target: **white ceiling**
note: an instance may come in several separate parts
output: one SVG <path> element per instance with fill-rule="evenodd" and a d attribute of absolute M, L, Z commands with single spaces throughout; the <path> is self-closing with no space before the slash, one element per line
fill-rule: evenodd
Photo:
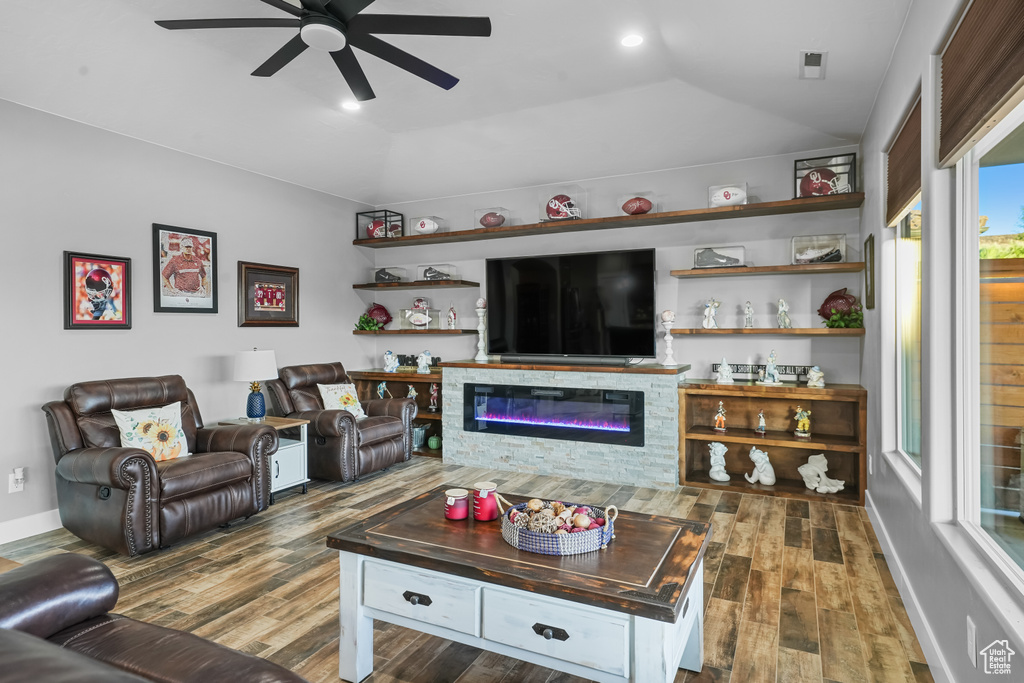
<path fill-rule="evenodd" d="M 153 24 L 156 19 L 290 16 L 258 0 L 1 0 L 0 5 L 0 98 L 275 178 L 374 205 L 820 149 L 859 142 L 911 0 L 556 0 L 377 0 L 365 12 L 490 16 L 494 34 L 489 38 L 385 36 L 386 40 L 461 78 L 459 85 L 447 92 L 356 49 L 376 97 L 356 113 L 339 109 L 351 93 L 328 54 L 309 49 L 270 79 L 248 75 L 296 33 L 289 28 L 168 31 Z M 814 82 L 797 78 L 799 50 L 828 50 L 827 80 Z M 638 49 L 623 48 L 618 40 L 628 32 L 642 33 L 647 39 Z"/>

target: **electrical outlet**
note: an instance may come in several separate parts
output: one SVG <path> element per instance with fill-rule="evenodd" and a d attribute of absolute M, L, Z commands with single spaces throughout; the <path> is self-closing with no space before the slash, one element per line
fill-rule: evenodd
<path fill-rule="evenodd" d="M 24 488 L 24 480 L 17 480 L 15 474 L 11 473 L 9 476 L 9 493 L 23 492 Z"/>
<path fill-rule="evenodd" d="M 976 627 L 970 616 L 966 616 L 967 632 L 967 647 L 969 659 L 973 667 L 977 668 L 977 656 L 978 652 L 976 642 Z"/>

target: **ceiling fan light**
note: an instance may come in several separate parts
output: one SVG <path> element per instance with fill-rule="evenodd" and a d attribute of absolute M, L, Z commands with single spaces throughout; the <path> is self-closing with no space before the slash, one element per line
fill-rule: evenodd
<path fill-rule="evenodd" d="M 641 35 L 635 34 L 631 34 L 622 38 L 621 43 L 623 46 L 630 47 L 634 47 L 638 46 L 643 43 L 644 39 Z"/>
<path fill-rule="evenodd" d="M 347 41 L 344 33 L 339 29 L 331 24 L 314 21 L 310 21 L 303 24 L 300 30 L 301 39 L 310 47 L 330 52 L 341 50 L 346 46 Z"/>

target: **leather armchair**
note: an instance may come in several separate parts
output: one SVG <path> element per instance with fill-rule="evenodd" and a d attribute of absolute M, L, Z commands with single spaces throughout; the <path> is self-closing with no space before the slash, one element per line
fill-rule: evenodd
<path fill-rule="evenodd" d="M 414 399 L 378 399 L 361 402 L 366 418 L 357 421 L 347 410 L 324 410 L 317 384 L 352 383 L 341 363 L 327 363 L 284 367 L 279 370 L 279 379 L 266 381 L 282 415 L 310 420 L 307 449 L 309 475 L 315 478 L 346 482 L 408 460 L 412 453 L 412 422 L 418 412 Z"/>
<path fill-rule="evenodd" d="M 270 457 L 278 448 L 277 430 L 263 424 L 205 429 L 194 395 L 179 375 L 149 378 L 130 378 L 79 383 L 66 388 L 63 400 L 44 404 L 56 465 L 56 485 L 61 523 L 78 537 L 125 555 L 135 556 L 266 509 L 270 498 Z M 180 400 L 183 428 L 191 455 L 157 463 L 146 450 L 120 447 L 120 434 L 110 410 L 130 410 L 163 406 Z"/>
<path fill-rule="evenodd" d="M 120 587 L 110 570 L 101 562 L 82 555 L 68 553 L 48 557 L 0 574 L 0 681 L 7 683 L 137 683 L 144 680 L 165 683 L 204 683 L 212 681 L 244 681 L 248 683 L 302 683 L 304 679 L 271 662 L 212 643 L 194 635 L 108 613 L 116 604 Z"/>

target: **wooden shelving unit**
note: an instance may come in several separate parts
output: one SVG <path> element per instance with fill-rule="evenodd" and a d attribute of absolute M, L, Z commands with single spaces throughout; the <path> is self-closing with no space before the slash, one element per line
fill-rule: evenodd
<path fill-rule="evenodd" d="M 695 328 L 671 328 L 671 334 L 676 335 L 738 335 L 736 334 L 771 336 L 828 336 L 851 337 L 862 337 L 865 333 L 865 328 L 790 328 L 786 329 L 778 328 L 717 328 L 713 329 Z"/>
<path fill-rule="evenodd" d="M 479 287 L 479 283 L 465 280 L 418 280 L 416 281 L 404 281 L 396 282 L 352 284 L 353 289 L 360 290 L 391 289 L 413 289 L 436 288 L 462 288 Z"/>
<path fill-rule="evenodd" d="M 867 391 L 858 385 L 831 385 L 821 390 L 792 385 L 772 387 L 749 382 L 721 385 L 709 380 L 690 380 L 680 386 L 680 484 L 685 485 L 808 500 L 822 500 L 863 506 L 866 481 L 866 413 Z M 806 488 L 796 467 L 807 462 L 809 455 L 824 453 L 829 463 L 828 476 L 846 482 L 845 490 L 833 494 L 823 494 Z M 742 475 L 754 471 L 748 454 L 753 446 L 767 452 L 777 478 L 776 485 L 749 484 Z M 712 441 L 727 445 L 726 466 L 731 481 L 720 483 L 709 479 L 710 459 L 708 445 Z M 797 405 L 811 411 L 811 437 L 805 440 L 794 437 L 794 416 Z M 711 426 L 720 400 L 726 411 L 726 432 L 715 432 Z M 755 431 L 759 410 L 765 413 L 767 432 L 763 437 Z"/>
<path fill-rule="evenodd" d="M 426 433 L 424 447 L 412 451 L 416 455 L 441 458 L 443 449 L 430 449 L 425 442 L 433 435 L 442 436 L 441 429 L 442 411 L 439 391 L 437 411 L 429 412 L 430 396 L 430 384 L 435 383 L 440 386 L 442 382 L 442 369 L 436 366 L 428 373 L 423 373 L 404 371 L 389 373 L 380 368 L 358 371 L 349 371 L 348 375 L 355 385 L 360 401 L 378 398 L 376 390 L 381 381 L 387 382 L 389 391 L 397 398 L 407 396 L 407 385 L 416 385 L 417 394 L 416 399 L 418 411 L 414 423 L 426 422 L 429 426 Z"/>
<path fill-rule="evenodd" d="M 864 193 L 843 194 L 732 206 L 575 220 L 546 222 L 514 226 L 504 226 L 493 228 L 481 228 L 423 235 L 412 235 L 393 238 L 355 239 L 353 245 L 374 248 L 390 248 L 403 246 L 450 243 L 532 235 L 552 234 L 607 229 L 673 224 L 748 217 L 780 215 L 855 208 L 860 207 L 864 199 Z"/>
<path fill-rule="evenodd" d="M 470 335 L 474 335 L 478 334 L 476 330 L 464 329 L 458 329 L 454 330 L 448 329 L 429 329 L 425 330 L 407 329 L 398 329 L 396 330 L 353 330 L 353 334 L 360 335 Z"/>
<path fill-rule="evenodd" d="M 804 264 L 790 265 L 728 267 L 716 268 L 698 268 L 669 271 L 672 277 L 682 278 L 746 276 L 770 274 L 808 274 L 831 273 L 853 273 L 863 271 L 865 266 L 864 262 L 845 262 L 839 263 Z"/>

